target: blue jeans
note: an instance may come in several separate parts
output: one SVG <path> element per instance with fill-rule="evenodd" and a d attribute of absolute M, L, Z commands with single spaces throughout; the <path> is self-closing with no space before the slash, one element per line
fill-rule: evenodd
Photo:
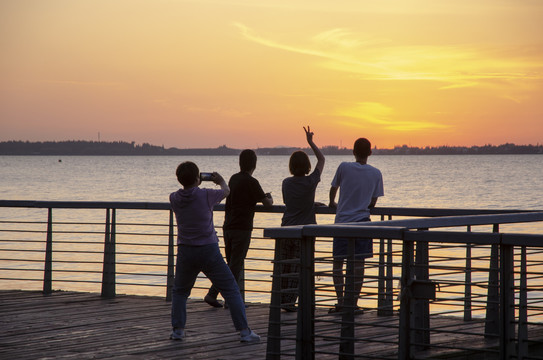
<path fill-rule="evenodd" d="M 219 249 L 218 243 L 200 246 L 178 245 L 178 250 L 174 286 L 172 294 L 172 310 L 171 315 L 172 327 L 184 329 L 186 322 L 186 303 L 199 273 L 203 272 L 212 283 L 221 293 L 224 298 L 228 303 L 231 316 L 235 327 L 237 331 L 248 328 L 244 304 L 236 281 L 229 268 L 225 262 Z"/>
<path fill-rule="evenodd" d="M 239 286 L 240 286 L 240 280 L 242 271 L 244 267 L 244 262 L 250 246 L 252 230 L 224 230 L 223 234 L 225 245 L 225 255 L 227 263 Z M 212 286 L 209 290 L 208 295 L 215 299 L 216 299 L 219 291 L 216 286 Z"/>

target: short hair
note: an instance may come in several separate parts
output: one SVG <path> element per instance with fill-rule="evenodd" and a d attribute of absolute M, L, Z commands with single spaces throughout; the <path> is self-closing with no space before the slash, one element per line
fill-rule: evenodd
<path fill-rule="evenodd" d="M 289 162 L 289 169 L 291 174 L 295 176 L 303 176 L 309 173 L 311 169 L 311 164 L 308 156 L 305 152 L 301 151 L 295 151 L 291 156 Z"/>
<path fill-rule="evenodd" d="M 354 144 L 353 153 L 355 156 L 363 158 L 368 156 L 371 155 L 371 144 L 369 140 L 365 138 L 360 138 L 356 140 Z"/>
<path fill-rule="evenodd" d="M 194 163 L 190 161 L 186 161 L 178 165 L 176 172 L 177 180 L 184 186 L 188 186 L 192 185 L 196 182 L 199 177 L 200 172 L 198 166 Z"/>
<path fill-rule="evenodd" d="M 255 152 L 254 151 L 250 149 L 246 149 L 241 152 L 239 156 L 239 162 L 240 170 L 243 171 L 250 171 L 255 169 L 256 167 L 257 160 L 257 156 Z"/>

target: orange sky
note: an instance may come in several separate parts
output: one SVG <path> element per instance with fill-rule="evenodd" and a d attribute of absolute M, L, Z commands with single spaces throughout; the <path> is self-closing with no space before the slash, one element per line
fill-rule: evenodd
<path fill-rule="evenodd" d="M 306 146 L 302 125 L 311 124 L 317 145 L 340 145 L 350 147 L 357 137 L 368 137 L 376 147 L 385 148 L 406 144 L 411 146 L 529 144 L 543 144 L 543 1 L 539 0 L 383 0 L 377 1 L 355 0 L 213 0 L 0 0 L 0 140 L 98 140 L 98 133 L 102 141 L 131 141 L 182 148 L 227 146 L 231 147 Z"/>

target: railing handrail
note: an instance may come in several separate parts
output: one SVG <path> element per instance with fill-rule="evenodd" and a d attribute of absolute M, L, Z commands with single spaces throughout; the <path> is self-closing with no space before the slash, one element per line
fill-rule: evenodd
<path fill-rule="evenodd" d="M 0 200 L 0 207 L 17 207 L 40 208 L 82 208 L 91 209 L 95 208 L 110 209 L 125 209 L 166 210 L 171 210 L 170 202 L 136 202 L 114 201 L 46 201 L 24 200 Z M 456 216 L 503 214 L 522 213 L 541 212 L 541 210 L 499 209 L 458 209 L 436 208 L 377 207 L 370 210 L 372 215 L 408 216 L 411 217 L 433 217 Z M 261 205 L 256 205 L 255 212 L 283 213 L 285 209 L 285 205 L 275 205 L 268 207 Z M 317 214 L 335 214 L 335 209 L 325 206 L 316 206 L 315 210 Z M 224 211 L 225 204 L 218 204 L 213 209 L 217 211 Z"/>
<path fill-rule="evenodd" d="M 403 230 L 466 226 L 487 225 L 512 223 L 533 222 L 543 221 L 543 212 L 526 212 L 522 213 L 483 215 L 453 216 L 434 218 L 398 220 L 357 223 L 344 223 L 338 224 L 293 226 L 266 228 L 263 236 L 271 238 L 301 238 L 305 236 L 314 237 L 332 237 L 336 236 L 353 237 L 388 238 L 401 239 Z"/>

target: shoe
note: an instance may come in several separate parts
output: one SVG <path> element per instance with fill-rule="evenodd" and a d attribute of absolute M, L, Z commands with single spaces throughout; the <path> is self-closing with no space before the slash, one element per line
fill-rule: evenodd
<path fill-rule="evenodd" d="M 204 301 L 211 306 L 217 308 L 222 308 L 223 306 L 218 300 L 208 295 L 207 294 L 204 298 Z"/>
<path fill-rule="evenodd" d="M 289 304 L 291 305 L 282 305 L 281 308 L 287 312 L 297 312 L 298 310 L 298 309 L 295 305 Z"/>
<path fill-rule="evenodd" d="M 176 328 L 177 329 L 173 329 L 170 335 L 170 339 L 173 340 L 183 340 L 184 336 L 185 337 L 184 331 L 185 330 Z"/>
<path fill-rule="evenodd" d="M 342 307 L 336 304 L 335 306 L 329 309 L 328 314 L 341 313 L 344 311 Z M 364 312 L 365 311 L 361 308 L 357 306 L 354 311 L 354 314 L 357 315 L 362 315 Z"/>
<path fill-rule="evenodd" d="M 240 342 L 244 342 L 248 343 L 253 342 L 260 342 L 260 336 L 258 335 L 253 331 L 249 328 L 249 329 L 240 332 Z M 244 332 L 248 332 L 248 334 L 244 335 L 243 334 Z"/>

